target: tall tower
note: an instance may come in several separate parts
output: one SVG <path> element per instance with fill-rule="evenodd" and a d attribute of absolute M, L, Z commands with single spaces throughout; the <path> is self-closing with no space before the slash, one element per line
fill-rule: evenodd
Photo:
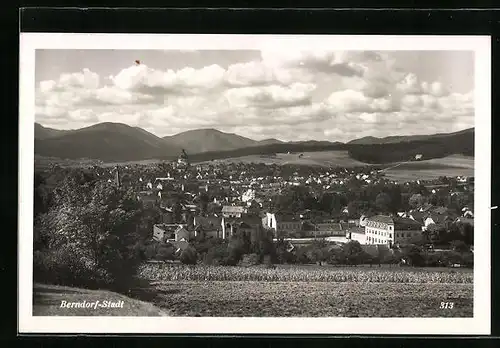
<path fill-rule="evenodd" d="M 115 168 L 115 183 L 118 188 L 121 186 L 120 179 L 119 169 L 117 165 Z"/>

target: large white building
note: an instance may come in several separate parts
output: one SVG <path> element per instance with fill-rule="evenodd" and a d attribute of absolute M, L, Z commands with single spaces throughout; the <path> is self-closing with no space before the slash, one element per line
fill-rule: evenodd
<path fill-rule="evenodd" d="M 422 225 L 414 220 L 408 218 L 394 217 L 382 215 L 377 215 L 366 219 L 365 232 L 366 244 L 385 244 L 391 246 L 395 244 L 410 244 L 422 240 Z"/>

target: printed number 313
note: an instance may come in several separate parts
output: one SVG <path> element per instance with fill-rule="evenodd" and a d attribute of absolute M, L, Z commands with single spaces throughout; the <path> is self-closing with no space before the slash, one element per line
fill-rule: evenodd
<path fill-rule="evenodd" d="M 452 309 L 454 307 L 454 303 L 452 302 L 441 302 L 440 305 L 440 309 Z"/>

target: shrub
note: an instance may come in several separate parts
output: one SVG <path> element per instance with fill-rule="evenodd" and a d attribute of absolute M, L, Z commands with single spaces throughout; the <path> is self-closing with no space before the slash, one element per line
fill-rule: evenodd
<path fill-rule="evenodd" d="M 171 246 L 162 245 L 157 248 L 157 252 L 155 256 L 157 260 L 165 261 L 168 260 L 173 260 L 175 259 L 174 255 L 174 251 L 172 246 Z"/>
<path fill-rule="evenodd" d="M 192 247 L 190 246 L 183 250 L 180 256 L 180 261 L 184 264 L 189 265 L 193 265 L 197 263 L 197 255 L 196 250 Z"/>
<path fill-rule="evenodd" d="M 203 263 L 207 265 L 225 265 L 229 255 L 226 245 L 220 244 L 222 245 L 218 245 L 214 246 L 207 251 L 204 255 L 203 259 Z"/>
<path fill-rule="evenodd" d="M 34 251 L 33 268 L 33 272 L 34 280 L 46 283 L 59 284 L 69 286 L 82 286 L 90 288 L 97 288 L 108 285 L 112 283 L 112 277 L 103 268 L 99 269 L 88 257 L 80 255 L 76 249 L 69 245 L 52 250 L 38 251 Z"/>
<path fill-rule="evenodd" d="M 247 267 L 256 265 L 260 263 L 260 257 L 258 254 L 254 253 L 252 254 L 247 254 L 243 255 L 242 259 L 239 261 L 238 265 L 240 266 Z"/>

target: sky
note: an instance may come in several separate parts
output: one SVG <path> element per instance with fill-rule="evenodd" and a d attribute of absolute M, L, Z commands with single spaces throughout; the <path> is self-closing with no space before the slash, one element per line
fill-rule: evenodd
<path fill-rule="evenodd" d="M 309 140 L 348 141 L 366 136 L 381 137 L 395 135 L 428 134 L 457 131 L 474 126 L 474 51 L 326 51 L 234 50 L 52 50 L 36 50 L 36 110 L 35 121 L 47 127 L 59 129 L 75 129 L 103 122 L 117 122 L 140 127 L 161 137 L 193 129 L 212 128 L 258 140 L 274 138 L 286 141 Z"/>

